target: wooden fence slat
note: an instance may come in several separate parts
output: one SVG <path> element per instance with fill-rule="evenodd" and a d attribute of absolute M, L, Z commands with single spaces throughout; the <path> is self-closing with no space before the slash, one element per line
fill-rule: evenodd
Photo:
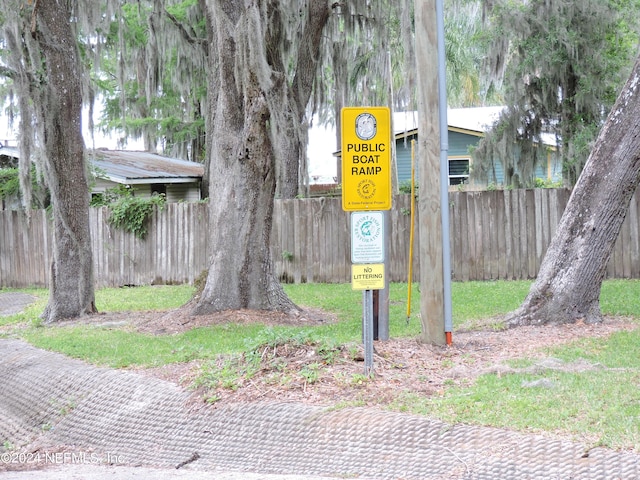
<path fill-rule="evenodd" d="M 544 228 L 543 225 L 542 198 L 541 200 L 540 189 L 538 189 L 533 191 L 534 195 L 533 201 L 534 201 L 535 228 L 533 233 L 535 237 L 535 260 L 536 266 L 539 265 L 539 261 L 542 257 L 542 252 L 544 248 L 543 241 L 543 237 L 542 233 Z"/>
<path fill-rule="evenodd" d="M 469 278 L 477 279 L 481 278 L 478 274 L 477 262 L 479 251 L 477 240 L 479 239 L 480 235 L 472 235 L 471 232 L 475 230 L 476 225 L 475 216 L 475 204 L 473 195 L 465 195 L 464 198 L 466 202 L 466 215 L 467 219 L 466 226 L 466 233 L 465 238 L 468 243 L 468 255 L 465 260 L 468 262 L 469 268 Z"/>
<path fill-rule="evenodd" d="M 512 198 L 511 191 L 503 191 L 502 193 L 504 208 L 504 222 L 503 233 L 505 240 L 505 246 L 503 252 L 505 259 L 505 279 L 509 279 L 513 278 L 513 264 L 514 246 L 512 216 Z"/>
<path fill-rule="evenodd" d="M 510 204 L 511 226 L 510 238 L 512 239 L 513 247 L 512 280 L 520 277 L 523 271 L 522 264 L 522 243 L 520 227 L 520 196 L 518 191 L 508 191 L 511 200 Z"/>
<path fill-rule="evenodd" d="M 15 244 L 19 253 L 20 251 L 20 258 L 18 258 L 18 268 L 25 273 L 22 281 L 31 277 L 33 273 L 31 268 L 30 255 L 32 249 L 36 249 L 39 247 L 28 237 L 19 235 L 15 237 Z M 24 219 L 24 216 L 19 212 L 20 214 L 14 217 L 15 221 L 18 222 Z M 34 222 L 30 222 L 30 229 L 34 234 Z"/>
<path fill-rule="evenodd" d="M 501 191 L 495 191 L 496 213 L 496 219 L 495 228 L 497 240 L 496 247 L 498 258 L 498 265 L 497 278 L 502 280 L 507 278 L 507 261 L 505 253 L 506 247 L 505 224 L 505 198 Z"/>
<path fill-rule="evenodd" d="M 456 244 L 455 246 L 456 237 L 457 236 L 453 234 L 457 231 L 456 228 L 456 220 L 457 210 L 454 202 L 450 197 L 448 206 L 449 210 L 449 230 L 447 233 L 446 231 L 447 237 L 444 241 L 448 240 L 451 254 L 450 258 L 450 262 L 451 270 L 449 273 L 452 279 L 455 275 L 456 267 L 457 260 L 455 252 L 456 252 Z"/>
<path fill-rule="evenodd" d="M 481 229 L 482 233 L 482 246 L 480 250 L 481 253 L 482 263 L 481 269 L 483 273 L 482 280 L 491 280 L 491 240 L 490 233 L 491 226 L 490 195 L 490 191 L 488 196 L 479 194 L 476 196 L 478 212 L 476 220 L 480 222 L 477 227 Z"/>
<path fill-rule="evenodd" d="M 484 251 L 486 230 L 487 226 L 483 225 L 482 218 L 482 200 L 480 195 L 476 192 L 472 192 L 469 198 L 470 198 L 473 204 L 473 223 L 469 223 L 470 233 L 470 238 L 475 236 L 475 249 L 474 254 L 475 278 L 482 280 L 484 279 Z M 475 232 L 475 235 L 471 234 L 471 231 Z"/>
<path fill-rule="evenodd" d="M 488 214 L 488 222 L 489 226 L 488 233 L 488 240 L 489 242 L 488 249 L 490 253 L 489 263 L 490 271 L 488 280 L 497 280 L 499 277 L 499 259 L 500 255 L 498 250 L 497 211 L 496 192 L 491 190 L 487 196 L 488 206 L 487 210 Z"/>
<path fill-rule="evenodd" d="M 30 241 L 30 238 L 23 236 L 16 237 L 16 243 L 23 258 L 19 258 L 20 268 L 24 269 L 27 278 L 31 278 L 34 273 L 34 266 L 32 262 L 33 255 L 30 253 L 37 250 L 39 246 Z M 37 229 L 36 225 L 32 220 L 30 227 L 33 233 L 37 235 Z"/>
<path fill-rule="evenodd" d="M 0 228 L 0 285 L 6 285 L 10 278 L 11 269 L 9 264 L 12 256 L 7 253 L 10 252 L 8 236 L 10 232 L 7 228 Z M 6 211 L 0 211 L 0 218 L 5 226 L 6 227 L 6 219 L 7 215 L 5 215 Z"/>
<path fill-rule="evenodd" d="M 631 242 L 630 239 L 630 234 L 631 236 L 629 217 L 627 216 L 624 221 L 619 235 L 620 244 L 621 250 L 620 255 L 622 262 L 621 269 L 616 273 L 616 277 L 629 278 L 631 277 L 631 273 L 630 269 L 631 265 L 629 246 Z"/>
<path fill-rule="evenodd" d="M 640 226 L 638 220 L 639 213 L 638 204 L 639 195 L 635 195 L 631 200 L 627 218 L 628 218 L 630 225 L 630 241 L 629 246 L 630 258 L 629 260 L 631 272 L 630 276 L 634 276 L 634 272 L 638 272 L 640 269 Z"/>

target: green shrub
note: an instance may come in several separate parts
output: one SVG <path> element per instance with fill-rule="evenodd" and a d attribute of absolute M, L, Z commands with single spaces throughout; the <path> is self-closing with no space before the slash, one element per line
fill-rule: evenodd
<path fill-rule="evenodd" d="M 7 169 L 0 169 L 0 199 L 18 195 L 20 190 L 18 168 L 9 168 Z"/>
<path fill-rule="evenodd" d="M 548 179 L 536 178 L 534 184 L 535 188 L 560 188 L 564 185 L 563 184 L 562 180 L 552 181 L 554 180 Z"/>
<path fill-rule="evenodd" d="M 411 194 L 411 182 L 408 180 L 404 180 L 406 181 L 401 182 L 398 187 L 400 193 L 407 194 Z M 414 185 L 415 193 L 415 194 L 417 198 L 419 187 L 417 181 Z"/>
<path fill-rule="evenodd" d="M 124 230 L 132 233 L 141 239 L 145 237 L 147 232 L 147 221 L 155 207 L 162 209 L 167 200 L 163 194 L 155 194 L 148 198 L 135 197 L 129 193 L 119 198 L 114 202 L 109 204 L 111 211 L 108 221 L 113 225 Z"/>

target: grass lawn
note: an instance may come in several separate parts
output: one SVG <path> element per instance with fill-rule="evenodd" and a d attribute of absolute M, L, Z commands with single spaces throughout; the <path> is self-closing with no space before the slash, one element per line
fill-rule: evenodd
<path fill-rule="evenodd" d="M 526 431 L 568 432 L 575 437 L 592 439 L 592 444 L 640 451 L 640 330 L 616 332 L 611 337 L 583 340 L 549 350 L 546 354 L 563 362 L 587 362 L 598 367 L 588 371 L 493 374 L 482 375 L 471 386 L 452 385 L 439 395 L 423 396 L 399 396 L 392 408 L 436 417 L 446 421 L 505 427 Z M 334 313 L 340 321 L 329 325 L 309 327 L 277 327 L 261 325 L 221 325 L 199 328 L 173 335 L 150 335 L 137 332 L 127 327 L 83 325 L 44 329 L 37 317 L 46 304 L 47 290 L 20 290 L 38 297 L 38 301 L 21 314 L 0 318 L 0 336 L 22 338 L 34 345 L 110 367 L 157 366 L 196 359 L 210 360 L 223 355 L 243 355 L 248 359 L 258 345 L 275 344 L 283 340 L 331 345 L 358 343 L 361 337 L 362 293 L 351 289 L 349 285 L 321 284 L 285 285 L 286 293 L 299 305 L 321 309 Z M 454 329 L 497 316 L 515 309 L 527 294 L 531 282 L 523 281 L 458 282 L 451 285 Z M 190 286 L 146 287 L 102 289 L 95 294 L 99 311 L 122 312 L 141 310 L 165 310 L 180 306 L 190 298 L 193 290 Z M 420 331 L 419 286 L 413 285 L 411 317 L 407 322 L 407 284 L 397 283 L 390 286 L 390 332 L 392 338 L 416 337 Z M 611 280 L 603 283 L 601 302 L 603 314 L 629 317 L 640 321 L 640 280 Z M 527 365 L 530 360 L 514 359 L 514 364 Z M 530 384 L 546 386 L 542 388 L 522 388 Z M 309 370 L 306 374 L 317 375 L 316 371 Z"/>

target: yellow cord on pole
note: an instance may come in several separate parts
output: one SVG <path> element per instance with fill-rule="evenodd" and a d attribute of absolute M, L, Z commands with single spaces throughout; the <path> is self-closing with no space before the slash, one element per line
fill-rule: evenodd
<path fill-rule="evenodd" d="M 410 235 L 409 250 L 408 273 L 408 290 L 407 311 L 407 315 L 406 319 L 408 324 L 410 319 L 411 309 L 412 277 L 413 249 L 414 238 L 415 196 L 415 140 L 411 140 L 411 186 L 410 221 Z"/>

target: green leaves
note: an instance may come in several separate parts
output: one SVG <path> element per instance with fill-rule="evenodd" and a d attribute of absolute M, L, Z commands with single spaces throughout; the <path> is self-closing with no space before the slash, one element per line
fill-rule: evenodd
<path fill-rule="evenodd" d="M 155 194 L 148 198 L 136 197 L 129 194 L 117 199 L 111 206 L 111 215 L 108 221 L 113 225 L 124 230 L 132 233 L 137 237 L 142 239 L 146 236 L 147 230 L 147 220 L 153 211 L 155 207 L 162 209 L 167 200 L 163 194 Z"/>
<path fill-rule="evenodd" d="M 104 193 L 98 195 L 94 195 L 91 201 L 91 207 L 98 207 L 106 206 L 111 208 L 111 214 L 108 221 L 116 227 L 132 233 L 142 240 L 147 234 L 147 220 L 155 208 L 162 209 L 166 202 L 166 198 L 164 194 L 159 194 L 155 193 L 150 197 L 135 197 L 127 185 L 119 185 L 111 189 L 107 189 Z"/>
<path fill-rule="evenodd" d="M 18 194 L 20 189 L 19 184 L 18 168 L 10 168 L 8 169 L 0 169 L 0 199 L 4 199 Z"/>
<path fill-rule="evenodd" d="M 502 159 L 506 184 L 532 186 L 536 168 L 547 164 L 547 152 L 530 146 L 544 133 L 555 133 L 562 141 L 561 155 L 565 183 L 575 184 L 605 118 L 634 63 L 639 25 L 636 12 L 639 7 L 638 0 L 584 0 L 580 2 L 561 0 L 550 2 L 543 0 L 518 1 L 500 0 L 491 8 L 489 27 L 486 34 L 491 46 L 487 51 L 489 65 L 497 66 L 492 73 L 499 76 L 504 72 L 504 103 L 510 107 L 502 116 L 497 127 L 482 140 L 474 158 L 476 175 L 487 176 L 497 159 Z M 513 139 L 519 139 L 518 149 Z"/>

